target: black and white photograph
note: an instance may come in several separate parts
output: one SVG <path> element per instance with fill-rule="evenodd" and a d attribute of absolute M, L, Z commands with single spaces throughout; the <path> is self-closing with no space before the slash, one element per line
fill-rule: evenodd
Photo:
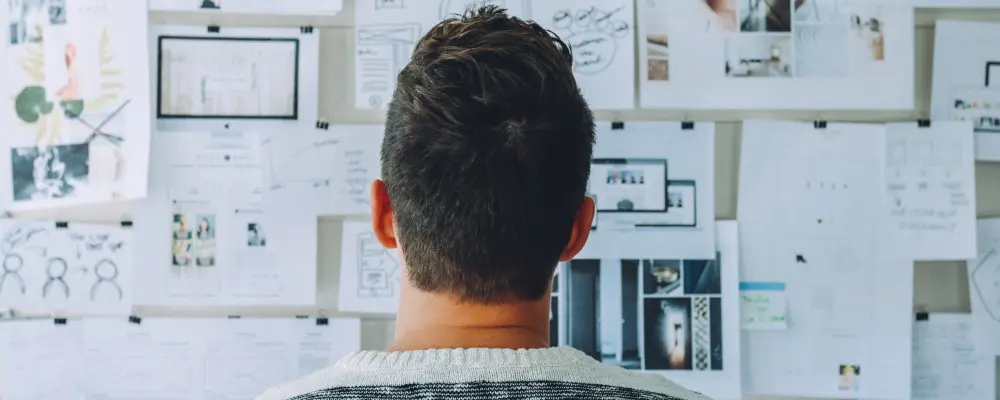
<path fill-rule="evenodd" d="M 221 9 L 221 6 L 222 0 L 201 0 L 201 3 L 200 8 L 203 9 Z"/>
<path fill-rule="evenodd" d="M 642 259 L 643 283 L 643 293 L 646 295 L 662 295 L 679 294 L 683 294 L 681 260 L 674 260 Z"/>
<path fill-rule="evenodd" d="M 606 260 L 586 259 L 569 261 L 566 271 L 566 288 L 559 294 L 559 299 L 566 302 L 566 345 L 573 347 L 604 363 L 616 365 L 628 369 L 641 369 L 640 336 L 639 293 L 638 280 L 639 260 Z"/>
<path fill-rule="evenodd" d="M 698 294 L 706 294 L 721 295 L 721 272 L 719 268 L 719 262 L 715 260 L 682 260 L 684 293 L 689 295 Z"/>
<path fill-rule="evenodd" d="M 680 297 L 676 298 L 644 298 L 644 348 L 645 370 L 692 370 L 691 313 L 691 298 Z"/>
<path fill-rule="evenodd" d="M 554 295 L 551 299 L 550 310 L 549 328 L 550 342 L 550 347 L 557 347 L 560 345 L 559 340 L 559 297 Z"/>
<path fill-rule="evenodd" d="M 739 0 L 738 12 L 739 18 L 739 28 L 740 32 L 791 32 L 792 24 L 792 11 L 791 0 Z"/>
<path fill-rule="evenodd" d="M 66 0 L 47 0 L 48 4 L 49 22 L 52 25 L 62 25 L 66 24 L 67 20 L 66 9 Z"/>
<path fill-rule="evenodd" d="M 45 0 L 9 0 L 9 14 L 10 44 L 14 45 L 30 43 L 37 43 L 41 42 L 43 28 L 49 24 L 49 11 L 45 6 Z"/>
<path fill-rule="evenodd" d="M 772 78 L 791 77 L 793 73 L 791 63 L 793 58 L 791 34 L 737 34 L 726 39 L 725 52 L 726 52 L 725 71 L 727 77 L 754 78 Z"/>
<path fill-rule="evenodd" d="M 247 224 L 247 247 L 266 247 L 266 237 L 263 228 L 259 222 L 251 222 Z"/>
<path fill-rule="evenodd" d="M 89 144 L 85 143 L 43 147 L 27 147 L 11 149 L 13 196 L 14 201 L 33 201 L 73 197 L 78 187 L 87 184 L 89 169 Z"/>

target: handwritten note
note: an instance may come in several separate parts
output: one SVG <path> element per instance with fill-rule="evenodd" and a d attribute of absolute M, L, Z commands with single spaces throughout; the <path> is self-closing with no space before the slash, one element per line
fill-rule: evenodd
<path fill-rule="evenodd" d="M 776 282 L 740 282 L 741 326 L 743 330 L 783 330 L 788 329 L 787 320 L 787 302 L 784 283 Z"/>
<path fill-rule="evenodd" d="M 574 59 L 574 73 L 583 93 L 591 107 L 595 109 L 629 109 L 634 107 L 634 85 L 622 83 L 623 76 L 629 83 L 634 75 L 634 2 L 630 0 L 547 0 L 531 2 L 531 16 L 546 28 L 554 31 L 572 48 Z"/>
<path fill-rule="evenodd" d="M 344 214 L 355 214 L 368 213 L 370 209 L 370 186 L 373 180 L 380 177 L 380 160 L 379 155 L 383 134 L 381 126 L 358 126 L 356 127 L 345 127 L 344 136 L 343 162 L 342 167 L 343 172 L 342 181 L 337 184 L 340 192 L 338 196 L 339 208 Z"/>
<path fill-rule="evenodd" d="M 935 121 L 925 127 L 915 123 L 888 124 L 886 154 L 886 183 L 889 220 L 885 237 L 893 237 L 892 254 L 914 260 L 972 259 L 976 257 L 974 149 L 973 127 L 969 121 Z"/>
<path fill-rule="evenodd" d="M 931 314 L 924 320 L 916 321 L 913 326 L 912 399 L 917 400 L 962 399 L 991 399 L 995 397 L 992 393 L 994 369 L 993 359 L 983 351 L 977 351 L 978 347 L 974 335 L 974 322 L 971 314 Z"/>

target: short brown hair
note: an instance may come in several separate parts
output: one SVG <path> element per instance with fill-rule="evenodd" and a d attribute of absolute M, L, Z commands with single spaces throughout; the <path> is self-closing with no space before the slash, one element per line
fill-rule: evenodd
<path fill-rule="evenodd" d="M 504 9 L 488 5 L 435 25 L 417 44 L 409 64 L 401 71 L 388 111 L 381 157 L 382 171 L 410 281 L 421 291 L 452 293 L 464 301 L 489 304 L 513 300 L 537 300 L 545 294 L 559 258 L 569 240 L 573 223 L 585 195 L 594 140 L 594 118 L 578 87 L 572 71 L 573 60 L 569 47 L 555 34 L 530 21 L 508 16 Z"/>

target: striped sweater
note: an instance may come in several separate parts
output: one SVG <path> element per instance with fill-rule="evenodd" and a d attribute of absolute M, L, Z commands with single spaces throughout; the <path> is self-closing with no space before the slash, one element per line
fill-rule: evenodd
<path fill-rule="evenodd" d="M 704 396 L 683 388 L 659 375 L 627 371 L 618 367 L 602 364 L 578 350 L 566 347 L 544 349 L 520 350 L 498 349 L 455 349 L 400 352 L 378 352 L 364 351 L 348 355 L 330 367 L 297 381 L 276 387 L 259 396 L 257 400 L 386 399 L 551 399 L 710 400 Z"/>

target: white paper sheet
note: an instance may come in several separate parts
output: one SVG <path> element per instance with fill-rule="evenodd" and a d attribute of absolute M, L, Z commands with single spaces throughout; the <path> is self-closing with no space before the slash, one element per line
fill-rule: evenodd
<path fill-rule="evenodd" d="M 379 243 L 372 230 L 370 221 L 344 221 L 342 235 L 339 301 L 339 310 L 347 312 L 394 313 L 398 312 L 400 280 L 405 279 L 402 269 L 403 265 L 398 252 L 393 249 L 386 249 Z"/>
<path fill-rule="evenodd" d="M 930 314 L 926 320 L 917 320 L 913 325 L 913 339 L 912 400 L 966 399 L 994 399 L 994 366 L 993 357 L 983 352 L 976 342 L 974 318 L 968 314 Z"/>
<path fill-rule="evenodd" d="M 359 109 L 385 109 L 391 98 L 398 74 L 409 61 L 415 45 L 432 27 L 445 18 L 463 13 L 467 8 L 488 4 L 494 4 L 507 8 L 509 13 L 524 17 L 530 10 L 530 0 L 377 0 L 358 4 L 355 8 L 355 107 Z"/>
<path fill-rule="evenodd" d="M 992 45 L 1000 41 L 1000 23 L 956 21 L 941 20 L 936 22 L 932 84 L 931 117 L 936 120 L 951 119 L 972 120 L 975 128 L 975 156 L 977 160 L 1000 161 L 1000 119 L 996 109 L 1000 99 L 1000 50 Z"/>
<path fill-rule="evenodd" d="M 319 30 L 279 28 L 239 28 L 221 27 L 218 32 L 207 32 L 207 27 L 157 25 L 150 29 L 148 43 L 153 83 L 153 105 L 156 127 L 162 131 L 217 131 L 226 129 L 261 132 L 283 132 L 314 127 L 322 117 L 318 112 L 319 72 Z M 238 1 L 226 0 L 227 5 Z"/>
<path fill-rule="evenodd" d="M 704 259 L 680 259 L 667 257 L 652 259 L 605 258 L 595 259 L 576 258 L 560 266 L 558 298 L 554 296 L 559 342 L 551 344 L 574 347 L 588 354 L 600 355 L 602 362 L 633 370 L 644 370 L 662 374 L 680 385 L 715 399 L 739 399 L 741 391 L 738 277 L 739 263 L 736 221 L 720 221 L 715 229 L 718 258 Z"/>
<path fill-rule="evenodd" d="M 52 319 L 42 320 L 3 321 L 0 325 L 0 399 L 9 400 L 85 400 L 81 388 L 84 378 L 81 372 L 84 367 L 81 362 L 82 337 L 79 324 L 54 324 Z"/>
<path fill-rule="evenodd" d="M 714 123 L 697 122 L 688 130 L 679 122 L 628 122 L 620 129 L 614 129 L 610 122 L 598 122 L 588 193 L 595 199 L 597 206 L 596 224 L 579 258 L 625 257 L 711 259 L 715 255 L 714 192 L 714 128 Z"/>
<path fill-rule="evenodd" d="M 48 221 L 26 221 L 3 219 L 0 223 L 2 238 L 0 244 L 0 307 L 32 312 L 59 313 L 127 314 L 131 309 L 133 293 L 133 263 L 134 245 L 132 228 L 118 225 L 105 225 Z"/>
<path fill-rule="evenodd" d="M 745 394 L 835 398 L 910 398 L 910 373 L 900 365 L 909 365 L 912 303 L 913 289 L 913 267 L 911 261 L 890 259 L 883 254 L 880 232 L 885 194 L 884 165 L 886 134 L 885 125 L 833 124 L 818 129 L 811 123 L 759 121 L 744 121 L 743 128 L 738 203 L 741 245 L 741 281 L 785 282 L 788 305 L 788 331 L 743 331 Z"/>
<path fill-rule="evenodd" d="M 398 74 L 409 61 L 413 48 L 422 36 L 441 20 L 451 15 L 462 13 L 466 8 L 490 3 L 506 8 L 509 14 L 536 21 L 545 28 L 555 31 L 573 49 L 575 75 L 585 97 L 592 109 L 630 109 L 634 107 L 634 85 L 622 83 L 622 78 L 629 82 L 634 74 L 634 2 L 629 0 L 407 0 L 380 0 L 357 5 L 355 9 L 356 32 L 355 83 L 355 104 L 358 109 L 386 108 L 391 97 Z"/>
<path fill-rule="evenodd" d="M 634 107 L 635 88 L 631 81 L 635 71 L 634 20 L 634 0 L 533 0 L 531 4 L 531 16 L 541 25 L 559 35 L 573 51 L 575 76 L 578 84 L 591 109 L 630 109 Z"/>
<path fill-rule="evenodd" d="M 144 1 L 122 3 L 108 0 L 46 1 L 10 1 L 11 7 L 0 7 L 0 19 L 10 21 L 10 40 L 4 43 L 4 102 L 0 119 L 4 134 L 0 142 L 0 163 L 10 173 L 0 174 L 0 204 L 8 210 L 23 210 L 141 198 L 146 195 L 150 133 L 149 72 L 145 38 L 135 33 L 147 31 L 147 9 Z"/>
<path fill-rule="evenodd" d="M 984 9 L 993 8 L 1000 8 L 1000 1 L 996 0 L 855 0 L 858 2 L 876 5 L 897 6 L 924 8 L 980 8 Z"/>
<path fill-rule="evenodd" d="M 235 132 L 169 132 L 156 135 L 157 152 L 153 156 L 153 185 L 150 189 L 150 197 L 135 203 L 139 246 L 146 261 L 141 264 L 143 277 L 137 304 L 187 305 L 315 305 L 315 281 L 317 220 L 312 214 L 268 210 L 261 205 L 260 135 Z"/>
<path fill-rule="evenodd" d="M 796 2 L 793 10 L 776 8 L 772 12 L 767 4 L 783 4 L 789 8 L 789 2 L 732 1 L 713 9 L 701 0 L 638 0 L 640 99 L 642 108 L 721 109 L 910 109 L 914 105 L 913 77 L 914 53 L 913 9 L 901 7 L 850 6 L 841 0 L 820 0 Z"/>
<path fill-rule="evenodd" d="M 980 219 L 977 224 L 978 235 L 977 239 L 979 256 L 973 261 L 967 262 L 967 271 L 969 278 L 969 288 L 972 314 L 975 320 L 977 331 L 982 342 L 981 350 L 996 355 L 1000 355 L 1000 219 Z"/>
<path fill-rule="evenodd" d="M 311 130 L 302 132 L 271 134 L 262 143 L 264 203 L 268 210 L 284 210 L 318 215 L 370 214 L 370 189 L 372 181 L 380 176 L 380 161 L 379 157 L 384 129 L 383 125 L 332 125 L 326 130 Z"/>
<path fill-rule="evenodd" d="M 146 318 L 136 324 L 124 319 L 98 319 L 68 320 L 65 325 L 54 325 L 52 320 L 0 322 L 0 398 L 14 400 L 99 399 L 118 400 L 209 400 L 252 399 L 272 386 L 298 379 L 332 365 L 337 359 L 360 348 L 360 320 L 350 318 L 314 319 L 193 319 Z"/>
<path fill-rule="evenodd" d="M 787 298 L 785 292 L 785 284 L 780 282 L 740 282 L 740 302 L 741 328 L 745 330 L 784 330 L 788 329 L 787 306 Z"/>
<path fill-rule="evenodd" d="M 940 260 L 972 260 L 976 255 L 974 140 L 971 123 L 958 121 L 934 121 L 930 126 L 920 127 L 916 122 L 887 124 L 886 177 L 888 219 L 886 237 L 891 238 L 888 248 L 890 254 L 919 261 Z"/>
<path fill-rule="evenodd" d="M 276 2 L 272 0 L 149 0 L 149 9 L 155 11 L 190 11 L 215 13 L 254 14 L 281 15 L 324 16 L 333 16 L 340 12 L 343 6 L 343 0 L 291 0 Z"/>

